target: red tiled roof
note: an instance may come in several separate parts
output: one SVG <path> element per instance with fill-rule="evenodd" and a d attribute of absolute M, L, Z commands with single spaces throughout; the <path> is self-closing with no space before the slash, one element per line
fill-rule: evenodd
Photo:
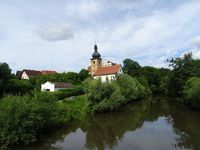
<path fill-rule="evenodd" d="M 25 69 L 21 72 L 27 72 L 25 73 L 29 76 L 37 76 L 41 74 L 41 72 L 39 71 L 33 70 L 29 70 Z"/>
<path fill-rule="evenodd" d="M 99 67 L 95 73 L 94 72 L 94 76 L 108 75 L 111 74 L 116 74 L 119 70 L 121 66 L 122 65 L 117 64 L 116 65 L 104 67 Z"/>
<path fill-rule="evenodd" d="M 56 71 L 46 70 L 42 70 L 41 73 L 42 75 L 46 75 L 57 74 L 57 72 Z"/>

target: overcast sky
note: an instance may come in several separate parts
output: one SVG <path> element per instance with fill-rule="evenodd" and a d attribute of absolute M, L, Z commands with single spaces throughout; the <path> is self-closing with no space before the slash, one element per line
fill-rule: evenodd
<path fill-rule="evenodd" d="M 107 59 L 121 64 L 125 58 L 130 58 L 137 61 L 142 65 L 149 65 L 157 67 L 167 67 L 166 59 L 179 56 L 188 51 L 193 51 L 193 56 L 200 59 L 200 0 L 0 0 L 0 62 L 7 62 L 14 71 L 22 69 L 29 69 L 44 70 L 48 69 L 55 70 L 59 72 L 66 71 L 78 71 L 82 68 L 88 67 L 93 50 L 94 42 L 96 41 L 103 59 Z"/>

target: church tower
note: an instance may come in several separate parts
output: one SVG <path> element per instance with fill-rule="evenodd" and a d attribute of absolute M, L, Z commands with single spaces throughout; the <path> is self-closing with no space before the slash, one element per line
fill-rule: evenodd
<path fill-rule="evenodd" d="M 94 53 L 92 54 L 91 63 L 91 75 L 95 75 L 93 74 L 97 71 L 98 67 L 101 67 L 102 63 L 102 61 L 100 53 L 98 53 L 98 48 L 96 44 L 94 46 Z"/>

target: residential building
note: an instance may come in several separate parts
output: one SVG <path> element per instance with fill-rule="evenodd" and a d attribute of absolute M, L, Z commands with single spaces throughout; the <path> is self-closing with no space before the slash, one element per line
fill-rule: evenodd
<path fill-rule="evenodd" d="M 72 86 L 72 84 L 71 83 L 57 82 L 50 82 L 48 81 L 43 84 L 41 84 L 41 91 L 44 91 L 42 92 L 46 91 L 53 92 L 64 89 L 71 88 Z"/>
<path fill-rule="evenodd" d="M 100 78 L 102 82 L 110 82 L 111 80 L 115 80 L 117 75 L 122 74 L 123 72 L 120 64 L 117 64 L 107 60 L 103 61 L 102 61 L 100 53 L 98 52 L 98 48 L 96 44 L 94 46 L 94 54 L 93 52 L 91 60 L 91 64 L 88 68 L 88 70 L 93 78 L 96 79 Z"/>
<path fill-rule="evenodd" d="M 36 70 L 30 70 L 24 69 L 21 74 L 21 79 L 25 79 L 28 80 L 32 77 L 38 76 L 41 75 L 41 72 Z"/>

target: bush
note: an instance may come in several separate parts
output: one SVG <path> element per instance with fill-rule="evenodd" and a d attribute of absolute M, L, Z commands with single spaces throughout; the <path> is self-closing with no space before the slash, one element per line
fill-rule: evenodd
<path fill-rule="evenodd" d="M 16 94 L 21 95 L 30 93 L 33 89 L 33 88 L 29 81 L 27 80 L 12 79 L 10 80 L 9 81 L 7 85 L 7 92 L 14 94 Z"/>
<path fill-rule="evenodd" d="M 138 99 L 143 98 L 150 93 L 150 90 L 147 83 L 146 86 L 148 87 L 144 87 L 136 78 L 132 78 L 131 76 L 124 74 L 125 75 L 121 75 L 117 77 L 117 83 L 119 86 L 121 90 L 122 94 L 126 99 L 128 101 L 130 101 Z"/>
<path fill-rule="evenodd" d="M 99 80 L 95 80 L 87 79 L 85 83 L 87 96 L 89 102 L 90 110 L 96 112 L 111 111 L 115 110 L 124 102 L 124 98 L 121 93 L 120 89 L 115 82 L 109 83 L 101 83 L 101 81 Z"/>
<path fill-rule="evenodd" d="M 200 78 L 194 77 L 191 78 L 187 81 L 183 91 L 184 95 L 184 99 L 185 103 L 194 107 L 198 109 L 200 109 L 200 89 L 199 91 L 200 87 Z"/>
<path fill-rule="evenodd" d="M 62 100 L 68 97 L 75 96 L 83 95 L 84 93 L 84 87 L 80 85 L 76 85 L 71 88 L 66 89 L 55 92 L 55 95 L 59 98 L 57 99 Z"/>
<path fill-rule="evenodd" d="M 112 111 L 118 109 L 122 104 L 132 100 L 143 98 L 148 94 L 149 94 L 149 88 L 144 87 L 136 78 L 133 78 L 127 75 L 121 75 L 117 77 L 117 81 L 113 81 L 110 83 L 103 83 L 99 80 L 87 79 L 85 82 L 85 92 L 87 96 L 89 103 L 90 109 L 95 112 Z"/>
<path fill-rule="evenodd" d="M 38 135 L 43 131 L 47 130 L 54 127 L 60 126 L 66 123 L 70 120 L 70 114 L 68 113 L 68 109 L 66 104 L 57 102 L 57 98 L 54 95 L 46 93 L 34 93 L 33 96 L 26 95 L 24 96 L 7 96 L 3 98 L 0 102 L 0 145 L 5 147 L 14 144 L 28 144 L 34 142 L 38 139 Z"/>
<path fill-rule="evenodd" d="M 68 113 L 69 111 L 70 117 L 71 119 L 80 120 L 85 117 L 88 111 L 88 101 L 85 95 L 81 95 L 83 96 L 78 96 L 71 100 L 69 99 L 64 100 L 63 103 L 66 103 L 68 108 Z"/>

